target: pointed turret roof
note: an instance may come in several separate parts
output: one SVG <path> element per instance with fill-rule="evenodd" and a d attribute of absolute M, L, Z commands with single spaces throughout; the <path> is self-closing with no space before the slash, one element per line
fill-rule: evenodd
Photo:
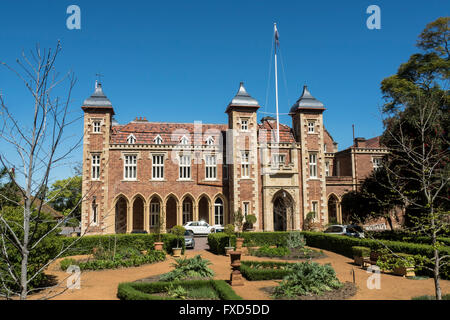
<path fill-rule="evenodd" d="M 314 109 L 323 110 L 324 108 L 324 104 L 312 96 L 308 89 L 306 85 L 303 88 L 303 92 L 301 96 L 297 101 L 292 107 L 290 110 L 290 113 L 295 113 L 297 109 L 307 108 L 310 109 Z"/>
<path fill-rule="evenodd" d="M 112 104 L 111 102 L 106 96 L 103 92 L 102 88 L 101 83 L 96 83 L 96 87 L 94 92 L 89 98 L 84 101 L 83 106 L 98 107 L 106 107 L 111 106 L 112 108 Z"/>
<path fill-rule="evenodd" d="M 243 82 L 240 82 L 240 86 L 238 92 L 229 104 L 227 108 L 226 112 L 228 112 L 229 108 L 234 106 L 239 107 L 255 107 L 259 108 L 259 102 L 248 94 L 244 86 Z"/>

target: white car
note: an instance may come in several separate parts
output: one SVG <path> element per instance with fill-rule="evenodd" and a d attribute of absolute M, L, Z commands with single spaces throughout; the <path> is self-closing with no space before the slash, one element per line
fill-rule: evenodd
<path fill-rule="evenodd" d="M 188 222 L 184 225 L 184 229 L 192 231 L 194 235 L 207 234 L 208 234 L 212 232 L 216 232 L 216 230 L 223 227 L 219 225 L 211 226 L 207 223 L 204 221 L 190 221 L 192 222 Z"/>

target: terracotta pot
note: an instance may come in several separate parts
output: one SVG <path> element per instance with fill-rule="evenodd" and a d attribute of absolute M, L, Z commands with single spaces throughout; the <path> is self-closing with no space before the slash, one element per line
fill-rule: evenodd
<path fill-rule="evenodd" d="M 242 249 L 242 246 L 245 239 L 243 238 L 236 238 L 236 250 L 238 250 Z"/>
<path fill-rule="evenodd" d="M 231 265 L 234 268 L 232 269 L 237 269 L 240 267 L 241 261 L 240 263 L 241 258 L 241 254 L 243 254 L 239 251 L 230 251 Z"/>
<path fill-rule="evenodd" d="M 182 248 L 172 248 L 174 258 L 175 257 L 180 257 L 181 255 Z"/>
<path fill-rule="evenodd" d="M 156 242 L 155 241 L 154 246 L 155 251 L 163 251 L 163 247 L 164 243 L 162 242 Z"/>
<path fill-rule="evenodd" d="M 234 247 L 225 247 L 225 255 L 228 256 L 229 256 L 231 251 L 234 251 Z"/>
<path fill-rule="evenodd" d="M 393 273 L 397 275 L 411 277 L 415 276 L 415 274 L 414 267 L 397 267 L 393 269 Z"/>

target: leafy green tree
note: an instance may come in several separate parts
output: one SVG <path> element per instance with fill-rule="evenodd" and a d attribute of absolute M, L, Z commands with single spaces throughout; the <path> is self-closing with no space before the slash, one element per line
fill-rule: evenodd
<path fill-rule="evenodd" d="M 80 203 L 82 196 L 82 176 L 75 176 L 65 179 L 56 181 L 52 186 L 47 196 L 49 203 L 54 209 L 62 213 L 63 215 L 68 216 L 69 214 L 80 221 L 81 219 L 81 207 Z"/>
<path fill-rule="evenodd" d="M 6 168 L 4 166 L 0 171 L 0 209 L 7 206 L 18 206 L 21 199 L 21 195 L 19 187 L 12 181 L 11 177 L 15 174 Z"/>

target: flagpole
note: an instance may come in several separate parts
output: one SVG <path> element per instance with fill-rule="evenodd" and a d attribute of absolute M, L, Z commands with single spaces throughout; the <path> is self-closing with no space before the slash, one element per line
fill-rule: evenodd
<path fill-rule="evenodd" d="M 277 143 L 281 142 L 280 141 L 279 132 L 279 120 L 278 101 L 278 88 L 277 69 L 277 41 L 276 37 L 277 37 L 276 33 L 277 33 L 276 23 L 274 23 L 274 27 L 275 49 L 275 84 L 276 104 L 276 111 L 277 131 Z"/>

